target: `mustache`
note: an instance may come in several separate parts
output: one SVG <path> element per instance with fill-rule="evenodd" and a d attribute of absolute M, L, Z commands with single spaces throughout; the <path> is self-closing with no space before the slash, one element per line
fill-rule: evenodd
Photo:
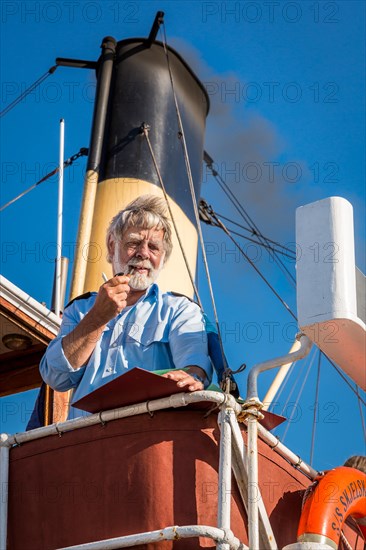
<path fill-rule="evenodd" d="M 154 268 L 149 260 L 145 260 L 131 259 L 128 264 L 128 268 L 132 267 L 143 268 L 152 270 Z"/>

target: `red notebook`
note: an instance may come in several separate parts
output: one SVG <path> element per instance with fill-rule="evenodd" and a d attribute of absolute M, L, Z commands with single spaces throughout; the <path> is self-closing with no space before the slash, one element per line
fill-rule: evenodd
<path fill-rule="evenodd" d="M 181 393 L 182 389 L 178 387 L 175 381 L 165 378 L 158 374 L 136 367 L 98 388 L 72 404 L 73 407 L 92 413 L 119 408 L 125 406 L 170 396 L 174 394 Z M 283 422 L 286 418 L 266 411 L 264 414 L 265 418 L 259 422 L 267 429 L 270 430 Z M 192 407 L 207 410 L 213 406 L 213 403 L 205 401 L 189 406 Z"/>
<path fill-rule="evenodd" d="M 96 413 L 104 410 L 108 410 L 169 396 L 177 393 L 181 393 L 182 389 L 178 387 L 175 381 L 137 367 L 130 370 L 93 391 L 72 404 L 72 406 L 92 413 Z"/>

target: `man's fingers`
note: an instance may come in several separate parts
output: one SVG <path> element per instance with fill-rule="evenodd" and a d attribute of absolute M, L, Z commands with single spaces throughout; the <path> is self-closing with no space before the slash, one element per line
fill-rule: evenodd
<path fill-rule="evenodd" d="M 175 371 L 171 371 L 163 375 L 164 377 L 172 379 L 176 381 L 179 381 L 189 376 L 187 372 L 182 370 L 173 370 Z"/>
<path fill-rule="evenodd" d="M 171 371 L 163 375 L 162 376 L 173 380 L 177 382 L 177 386 L 183 389 L 184 388 L 188 387 L 187 389 L 190 391 L 196 391 L 204 389 L 203 384 L 199 381 L 194 378 L 188 373 L 186 371 L 178 370 L 176 371 Z"/>
<path fill-rule="evenodd" d="M 177 384 L 179 387 L 183 387 L 192 383 L 194 380 L 190 375 L 188 375 L 184 378 L 178 380 Z"/>
<path fill-rule="evenodd" d="M 128 285 L 130 277 L 130 275 L 116 275 L 108 281 L 107 282 L 106 284 L 110 286 L 115 287 L 121 285 Z"/>
<path fill-rule="evenodd" d="M 116 274 L 118 275 L 114 275 L 111 279 L 105 280 L 103 285 L 101 286 L 106 286 L 113 287 L 117 286 L 121 284 L 126 284 L 128 285 L 131 275 L 129 274 L 123 275 L 125 274 Z"/>
<path fill-rule="evenodd" d="M 177 383 L 178 386 L 184 388 L 188 386 L 188 390 L 191 391 L 195 391 L 204 389 L 203 384 L 199 381 L 195 379 L 191 376 L 186 377 L 188 378 L 182 380 L 178 382 Z"/>
<path fill-rule="evenodd" d="M 105 283 L 100 287 L 96 301 L 93 307 L 98 314 L 99 318 L 107 319 L 107 322 L 112 319 L 124 309 L 127 305 L 127 301 L 130 290 L 131 290 L 128 284 L 129 278 L 124 276 L 119 276 L 111 279 Z"/>
<path fill-rule="evenodd" d="M 105 283 L 103 286 L 104 290 L 108 295 L 109 297 L 113 298 L 113 296 L 125 293 L 126 297 L 130 291 L 130 288 L 128 284 L 124 283 L 120 283 L 116 285 Z"/>

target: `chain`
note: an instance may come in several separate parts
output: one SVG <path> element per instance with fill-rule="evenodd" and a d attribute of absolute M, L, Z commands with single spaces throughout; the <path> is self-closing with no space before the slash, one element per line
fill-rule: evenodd
<path fill-rule="evenodd" d="M 75 160 L 76 160 L 82 156 L 87 156 L 88 154 L 88 148 L 81 148 L 78 153 L 75 154 L 65 161 L 64 162 L 64 167 L 67 167 L 72 165 Z"/>

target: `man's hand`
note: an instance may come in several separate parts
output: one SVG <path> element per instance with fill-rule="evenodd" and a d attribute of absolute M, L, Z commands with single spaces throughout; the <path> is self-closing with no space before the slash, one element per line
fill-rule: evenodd
<path fill-rule="evenodd" d="M 99 322 L 106 324 L 125 308 L 127 304 L 127 300 L 130 289 L 129 284 L 128 286 L 130 275 L 116 275 L 100 287 L 96 299 L 95 303 L 91 311 L 92 315 L 98 318 Z"/>
<path fill-rule="evenodd" d="M 109 280 L 100 287 L 95 303 L 91 309 L 74 329 L 62 339 L 62 345 L 65 355 L 72 367 L 76 370 L 86 364 L 94 350 L 97 343 L 103 332 L 105 325 L 127 306 L 127 299 L 130 289 L 128 284 L 129 276 L 118 275 Z"/>
<path fill-rule="evenodd" d="M 190 373 L 194 373 L 198 375 L 205 380 L 206 378 L 206 374 L 202 368 L 194 366 L 190 366 L 187 370 L 174 370 L 167 373 L 162 376 L 173 380 L 177 382 L 177 386 L 183 390 L 187 390 L 192 392 L 202 390 L 204 389 L 204 384 L 193 377 Z"/>

